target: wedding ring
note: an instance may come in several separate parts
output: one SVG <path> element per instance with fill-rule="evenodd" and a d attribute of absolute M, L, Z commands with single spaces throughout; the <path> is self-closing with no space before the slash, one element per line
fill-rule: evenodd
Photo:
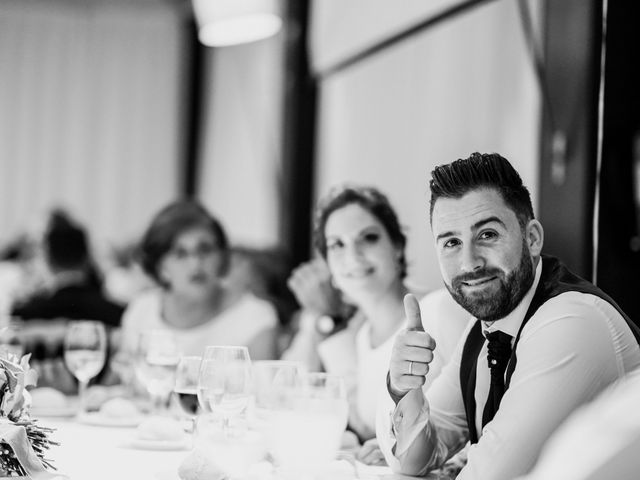
<path fill-rule="evenodd" d="M 412 375 L 413 375 L 413 363 L 414 363 L 413 361 L 409 361 L 409 374 Z"/>

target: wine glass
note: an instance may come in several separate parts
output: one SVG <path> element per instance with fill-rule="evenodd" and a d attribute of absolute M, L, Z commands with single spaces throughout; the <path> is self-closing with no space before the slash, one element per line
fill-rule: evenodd
<path fill-rule="evenodd" d="M 197 395 L 200 405 L 204 411 L 219 415 L 222 421 L 222 428 L 225 439 L 231 435 L 230 422 L 231 418 L 240 416 L 246 409 L 252 396 L 251 383 L 251 363 L 247 346 L 209 346 L 205 350 L 202 360 L 199 374 Z"/>
<path fill-rule="evenodd" d="M 167 330 L 158 329 L 140 334 L 136 356 L 136 377 L 151 398 L 153 412 L 160 415 L 166 412 L 166 408 L 175 384 L 176 368 L 180 357 L 178 347 L 174 335 Z"/>
<path fill-rule="evenodd" d="M 184 412 L 190 419 L 193 428 L 199 407 L 197 394 L 198 380 L 202 357 L 198 356 L 181 356 L 176 369 L 175 385 L 173 390 L 178 403 Z"/>
<path fill-rule="evenodd" d="M 81 412 L 86 411 L 86 392 L 89 381 L 99 373 L 105 365 L 107 348 L 107 337 L 104 325 L 97 321 L 71 321 L 66 325 L 64 340 L 64 357 L 66 365 L 69 370 L 79 382 L 79 397 Z"/>
<path fill-rule="evenodd" d="M 344 381 L 341 376 L 324 373 L 314 372 L 301 375 L 298 383 L 292 387 L 286 387 L 286 393 L 281 396 L 281 405 L 271 413 L 271 427 L 269 431 L 269 442 L 272 455 L 281 476 L 287 478 L 298 478 L 312 476 L 328 467 L 338 453 L 343 433 L 346 429 L 348 416 L 348 405 Z"/>
<path fill-rule="evenodd" d="M 301 376 L 305 370 L 304 366 L 301 362 L 282 360 L 261 360 L 253 362 L 253 382 L 255 394 L 255 404 L 258 416 L 261 417 L 268 415 L 271 410 L 276 409 L 282 405 L 282 397 L 288 390 L 298 384 Z"/>

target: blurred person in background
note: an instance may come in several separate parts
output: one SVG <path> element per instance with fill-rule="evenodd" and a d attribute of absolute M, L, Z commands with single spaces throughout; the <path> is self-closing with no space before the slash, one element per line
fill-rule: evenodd
<path fill-rule="evenodd" d="M 104 272 L 104 287 L 110 298 L 124 305 L 128 305 L 133 299 L 145 290 L 155 286 L 155 282 L 144 272 L 137 257 L 138 241 L 136 240 L 113 248 L 105 263 Z"/>
<path fill-rule="evenodd" d="M 104 323 L 109 334 L 116 331 L 120 325 L 124 307 L 108 298 L 103 292 L 101 272 L 97 268 L 91 251 L 89 238 L 84 228 L 62 209 L 55 209 L 49 214 L 41 242 L 41 251 L 46 269 L 46 281 L 38 276 L 42 288 L 14 305 L 11 314 L 22 322 L 16 326 L 25 353 L 31 353 L 34 367 L 39 373 L 38 386 L 51 386 L 67 393 L 75 393 L 78 384 L 65 367 L 63 359 L 63 342 L 67 321 L 72 320 L 96 320 Z M 104 368 L 102 372 L 94 379 L 93 383 L 111 382 L 108 369 Z"/>
<path fill-rule="evenodd" d="M 277 314 L 272 304 L 247 291 L 240 294 L 227 286 L 223 280 L 230 267 L 230 249 L 224 227 L 201 205 L 193 200 L 175 201 L 165 207 L 153 218 L 142 239 L 140 249 L 142 268 L 155 281 L 158 287 L 143 292 L 130 303 L 124 314 L 121 343 L 125 351 L 134 352 L 140 333 L 155 329 L 165 329 L 173 332 L 182 355 L 202 355 L 207 345 L 247 345 L 252 360 L 276 358 Z"/>
<path fill-rule="evenodd" d="M 4 321 L 10 317 L 12 306 L 30 296 L 35 292 L 44 289 L 44 275 L 35 273 L 35 262 L 37 247 L 37 241 L 26 233 L 22 233 L 7 242 L 0 250 L 0 314 Z M 40 272 L 44 269 L 40 267 Z"/>
<path fill-rule="evenodd" d="M 330 281 L 341 294 L 343 301 L 353 307 L 350 318 L 335 320 L 343 329 L 323 339 L 314 331 L 316 323 L 302 326 L 293 346 L 302 344 L 304 334 L 315 337 L 311 342 L 304 342 L 317 352 L 321 370 L 344 376 L 350 404 L 349 427 L 362 443 L 375 437 L 375 421 L 378 390 L 383 387 L 394 335 L 404 326 L 404 314 L 402 300 L 407 291 L 403 281 L 406 274 L 406 261 L 404 251 L 406 240 L 395 212 L 386 197 L 375 188 L 362 186 L 340 186 L 331 190 L 319 203 L 316 209 L 314 232 L 314 243 L 323 260 L 327 263 Z M 321 308 L 313 304 L 314 296 L 305 294 L 303 277 L 317 275 L 326 283 L 328 278 L 319 262 L 295 271 L 290 284 L 312 312 Z M 304 357 L 310 358 L 310 352 L 290 349 L 283 357 L 290 359 L 305 359 L 298 355 L 302 351 Z M 340 306 L 326 287 L 327 302 L 335 315 Z"/>
<path fill-rule="evenodd" d="M 43 291 L 25 299 L 13 307 L 12 315 L 26 321 L 49 319 L 98 320 L 111 327 L 119 327 L 124 307 L 110 300 L 102 291 L 102 276 L 95 264 L 90 248 L 89 240 L 85 229 L 71 218 L 65 211 L 56 209 L 50 214 L 42 240 L 42 252 L 49 275 L 48 285 Z"/>
<path fill-rule="evenodd" d="M 312 370 L 319 369 L 344 376 L 349 390 L 350 408 L 349 427 L 364 444 L 356 456 L 367 464 L 383 464 L 385 460 L 375 438 L 378 399 L 385 390 L 385 379 L 395 334 L 405 326 L 403 299 L 408 290 L 404 282 L 407 266 L 405 256 L 406 239 L 395 212 L 386 197 L 374 187 L 345 186 L 333 189 L 319 204 L 316 215 L 314 235 L 315 245 L 322 258 L 301 265 L 290 276 L 289 285 L 301 306 L 299 329 L 290 347 L 282 357 L 302 361 Z M 468 317 L 448 296 L 437 293 L 427 301 L 431 312 L 425 315 L 426 321 L 442 322 L 441 332 L 433 335 L 451 337 L 444 345 L 455 345 Z M 449 354 L 442 348 L 443 364 Z M 443 305 L 455 312 L 450 317 Z"/>

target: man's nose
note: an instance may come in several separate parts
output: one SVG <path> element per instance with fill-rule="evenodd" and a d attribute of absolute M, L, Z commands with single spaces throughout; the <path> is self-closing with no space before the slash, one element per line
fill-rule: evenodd
<path fill-rule="evenodd" d="M 475 246 L 471 245 L 467 245 L 462 248 L 461 257 L 460 267 L 462 271 L 466 273 L 475 271 L 481 268 L 485 265 L 485 259 Z"/>

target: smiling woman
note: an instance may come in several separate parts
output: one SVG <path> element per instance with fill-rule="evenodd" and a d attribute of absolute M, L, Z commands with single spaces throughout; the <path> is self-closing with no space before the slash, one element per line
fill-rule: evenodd
<path fill-rule="evenodd" d="M 346 328 L 320 340 L 315 347 L 323 369 L 328 372 L 345 376 L 350 401 L 349 426 L 362 442 L 375 437 L 376 406 L 379 392 L 384 390 L 385 380 L 393 338 L 405 324 L 403 297 L 407 291 L 403 281 L 406 274 L 406 262 L 404 252 L 406 241 L 396 214 L 385 195 L 375 188 L 362 186 L 338 186 L 319 202 L 316 212 L 314 239 L 317 250 L 327 263 L 332 283 L 339 291 L 345 302 L 352 306 L 355 313 L 347 322 Z M 381 462 L 382 456 L 371 455 L 368 459 L 360 458 L 368 463 Z M 305 335 L 304 327 L 297 340 Z M 294 347 L 287 353 L 293 355 Z"/>

